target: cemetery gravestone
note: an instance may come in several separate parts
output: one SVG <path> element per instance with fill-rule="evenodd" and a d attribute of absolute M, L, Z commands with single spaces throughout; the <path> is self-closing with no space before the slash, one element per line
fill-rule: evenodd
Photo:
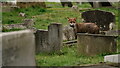
<path fill-rule="evenodd" d="M 51 51 L 54 52 L 60 52 L 61 47 L 62 43 L 62 37 L 63 39 L 62 34 L 63 29 L 62 28 L 62 24 L 60 23 L 53 23 L 48 26 L 48 32 L 49 30 L 48 35 L 49 41 L 48 39 L 49 44 L 51 47 Z"/>
<path fill-rule="evenodd" d="M 77 46 L 78 50 L 78 54 L 87 55 L 88 56 L 92 56 L 101 54 L 106 53 L 112 53 L 117 51 L 116 38 L 118 36 L 109 36 L 94 34 L 86 34 L 78 33 L 77 36 L 77 40 L 78 48 Z"/>
<path fill-rule="evenodd" d="M 93 2 L 89 2 L 92 7 L 95 8 L 104 7 L 113 6 L 109 3 L 111 2 L 103 2 L 95 1 Z"/>
<path fill-rule="evenodd" d="M 62 35 L 62 24 L 58 23 L 53 23 L 48 26 L 48 30 L 37 30 L 36 34 L 35 32 L 36 44 L 36 53 L 41 53 L 42 52 L 46 53 L 55 52 L 59 52 L 61 48 L 63 38 Z"/>
<path fill-rule="evenodd" d="M 71 40 L 75 39 L 75 33 L 73 28 L 69 26 L 65 26 L 63 29 L 63 40 Z"/>
<path fill-rule="evenodd" d="M 22 30 L 24 31 L 19 31 L 4 33 L 2 33 L 2 36 L 0 33 L 0 38 L 2 38 L 2 65 L 5 66 L 34 66 L 36 65 L 35 60 L 35 41 L 34 37 L 35 38 L 33 34 L 30 30 Z"/>
<path fill-rule="evenodd" d="M 70 1 L 66 0 L 60 0 L 63 7 L 68 6 L 68 7 L 72 7 L 73 5 Z"/>
<path fill-rule="evenodd" d="M 40 30 L 40 29 L 36 31 L 35 35 L 36 37 L 35 36 L 36 44 L 36 53 L 43 52 L 49 52 L 50 51 L 50 47 L 48 43 L 48 30 Z"/>
<path fill-rule="evenodd" d="M 109 30 L 109 25 L 111 22 L 115 23 L 115 14 L 114 14 L 110 12 L 99 10 L 92 10 L 90 11 L 86 11 L 82 13 L 82 18 L 83 18 L 85 22 L 89 22 L 96 23 L 100 28 L 100 30 L 105 31 Z"/>

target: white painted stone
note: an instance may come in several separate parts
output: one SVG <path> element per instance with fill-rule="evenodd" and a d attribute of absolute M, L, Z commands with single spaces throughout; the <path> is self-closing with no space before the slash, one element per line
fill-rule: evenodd
<path fill-rule="evenodd" d="M 119 57 L 120 59 L 120 54 L 115 54 L 117 55 L 110 55 L 104 56 L 104 61 L 107 62 L 120 63 Z"/>

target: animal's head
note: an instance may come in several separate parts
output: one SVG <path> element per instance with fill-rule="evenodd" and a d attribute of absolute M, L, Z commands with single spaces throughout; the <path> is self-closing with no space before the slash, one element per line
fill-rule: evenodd
<path fill-rule="evenodd" d="M 72 28 L 73 27 L 74 27 L 76 23 L 76 19 L 78 18 L 72 18 L 66 17 L 68 18 L 68 22 Z"/>

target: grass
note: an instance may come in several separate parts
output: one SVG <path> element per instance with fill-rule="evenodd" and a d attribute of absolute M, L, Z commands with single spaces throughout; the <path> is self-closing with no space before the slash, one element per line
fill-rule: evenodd
<path fill-rule="evenodd" d="M 40 66 L 76 66 L 80 65 L 93 64 L 100 64 L 98 63 L 105 61 L 102 59 L 104 59 L 102 55 L 95 56 L 91 56 L 91 57 L 79 55 L 77 54 L 76 45 L 71 46 L 73 47 L 64 46 L 62 50 L 61 49 L 61 54 L 55 54 L 49 55 L 44 53 L 38 54 L 36 56 L 37 65 Z"/>
<path fill-rule="evenodd" d="M 67 22 L 67 18 L 65 17 L 77 17 L 78 21 L 77 19 L 77 22 L 81 22 L 81 15 L 80 13 L 84 11 L 85 11 L 85 10 L 78 12 L 74 11 L 70 8 L 66 7 L 64 9 L 61 5 L 60 7 L 60 3 L 50 2 L 46 2 L 47 6 L 51 6 L 53 8 L 45 8 L 47 9 L 42 8 L 35 6 L 37 7 L 33 7 L 18 9 L 16 9 L 11 12 L 5 12 L 1 13 L 3 14 L 3 25 L 6 24 L 11 24 L 22 23 L 22 20 L 27 18 L 27 19 L 31 19 L 33 15 L 34 16 L 35 16 L 37 17 L 32 19 L 34 19 L 36 24 L 35 25 L 36 28 L 39 29 L 47 29 L 47 28 L 49 24 L 54 22 L 61 23 L 64 25 L 65 25 L 69 24 Z M 108 11 L 115 13 L 116 17 L 116 22 L 118 26 L 118 10 L 113 8 L 99 8 L 97 9 Z M 91 4 L 85 3 L 82 5 L 78 5 L 79 8 L 91 8 L 91 11 L 92 10 L 96 10 L 90 7 L 92 6 L 89 5 Z M 27 17 L 25 18 L 26 17 L 21 17 L 17 14 L 19 14 L 19 12 L 23 12 L 27 14 Z M 119 28 L 120 30 L 120 25 Z"/>
<path fill-rule="evenodd" d="M 55 22 L 64 24 L 62 25 L 64 26 L 68 24 L 67 21 L 67 17 L 77 17 L 77 22 L 81 22 L 81 17 L 80 13 L 86 11 L 84 10 L 80 12 L 78 12 L 71 10 L 72 9 L 67 7 L 63 8 L 64 7 L 60 6 L 60 3 L 51 3 L 47 2 L 45 3 L 49 6 L 47 7 L 52 7 L 50 8 L 46 8 L 46 9 L 38 7 L 33 7 L 18 9 L 16 9 L 11 12 L 4 12 L 2 13 L 3 17 L 2 16 L 3 21 L 2 25 L 7 24 L 11 24 L 22 23 L 22 20 L 25 19 L 32 19 L 32 16 L 36 16 L 37 17 L 33 18 L 35 21 L 35 27 L 38 29 L 47 29 L 47 28 L 49 24 Z M 73 47 L 64 46 L 61 51 L 61 54 L 58 54 L 54 53 L 50 54 L 41 53 L 36 55 L 36 61 L 38 66 L 73 66 L 89 64 L 99 64 L 97 63 L 102 62 L 104 61 L 103 57 L 104 55 L 108 55 L 109 54 L 105 54 L 93 56 L 91 57 L 79 55 L 77 54 L 76 45 L 71 46 Z M 118 26 L 118 10 L 117 10 L 113 8 L 96 8 L 98 9 L 108 11 L 115 13 L 116 17 L 116 23 Z M 87 3 L 83 3 L 85 4 L 79 5 L 78 4 L 79 8 L 91 8 L 91 10 L 95 10 L 96 9 L 92 9 L 90 5 Z M 19 12 L 24 12 L 27 14 L 27 18 L 18 16 Z M 118 37 L 118 48 L 120 52 L 120 37 Z M 6 30 L 5 32 L 14 31 L 19 30 L 21 29 L 14 29 L 10 30 Z M 120 29 L 120 26 L 117 28 Z"/>

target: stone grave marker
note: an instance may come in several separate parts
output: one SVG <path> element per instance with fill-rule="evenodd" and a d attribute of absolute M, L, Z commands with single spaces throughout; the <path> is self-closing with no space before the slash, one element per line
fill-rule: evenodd
<path fill-rule="evenodd" d="M 101 31 L 105 31 L 109 30 L 109 24 L 112 23 L 110 22 L 115 23 L 115 14 L 110 12 L 99 10 L 92 10 L 90 11 L 86 11 L 81 14 L 83 15 L 81 15 L 85 22 L 90 22 L 95 23 L 99 26 Z"/>

